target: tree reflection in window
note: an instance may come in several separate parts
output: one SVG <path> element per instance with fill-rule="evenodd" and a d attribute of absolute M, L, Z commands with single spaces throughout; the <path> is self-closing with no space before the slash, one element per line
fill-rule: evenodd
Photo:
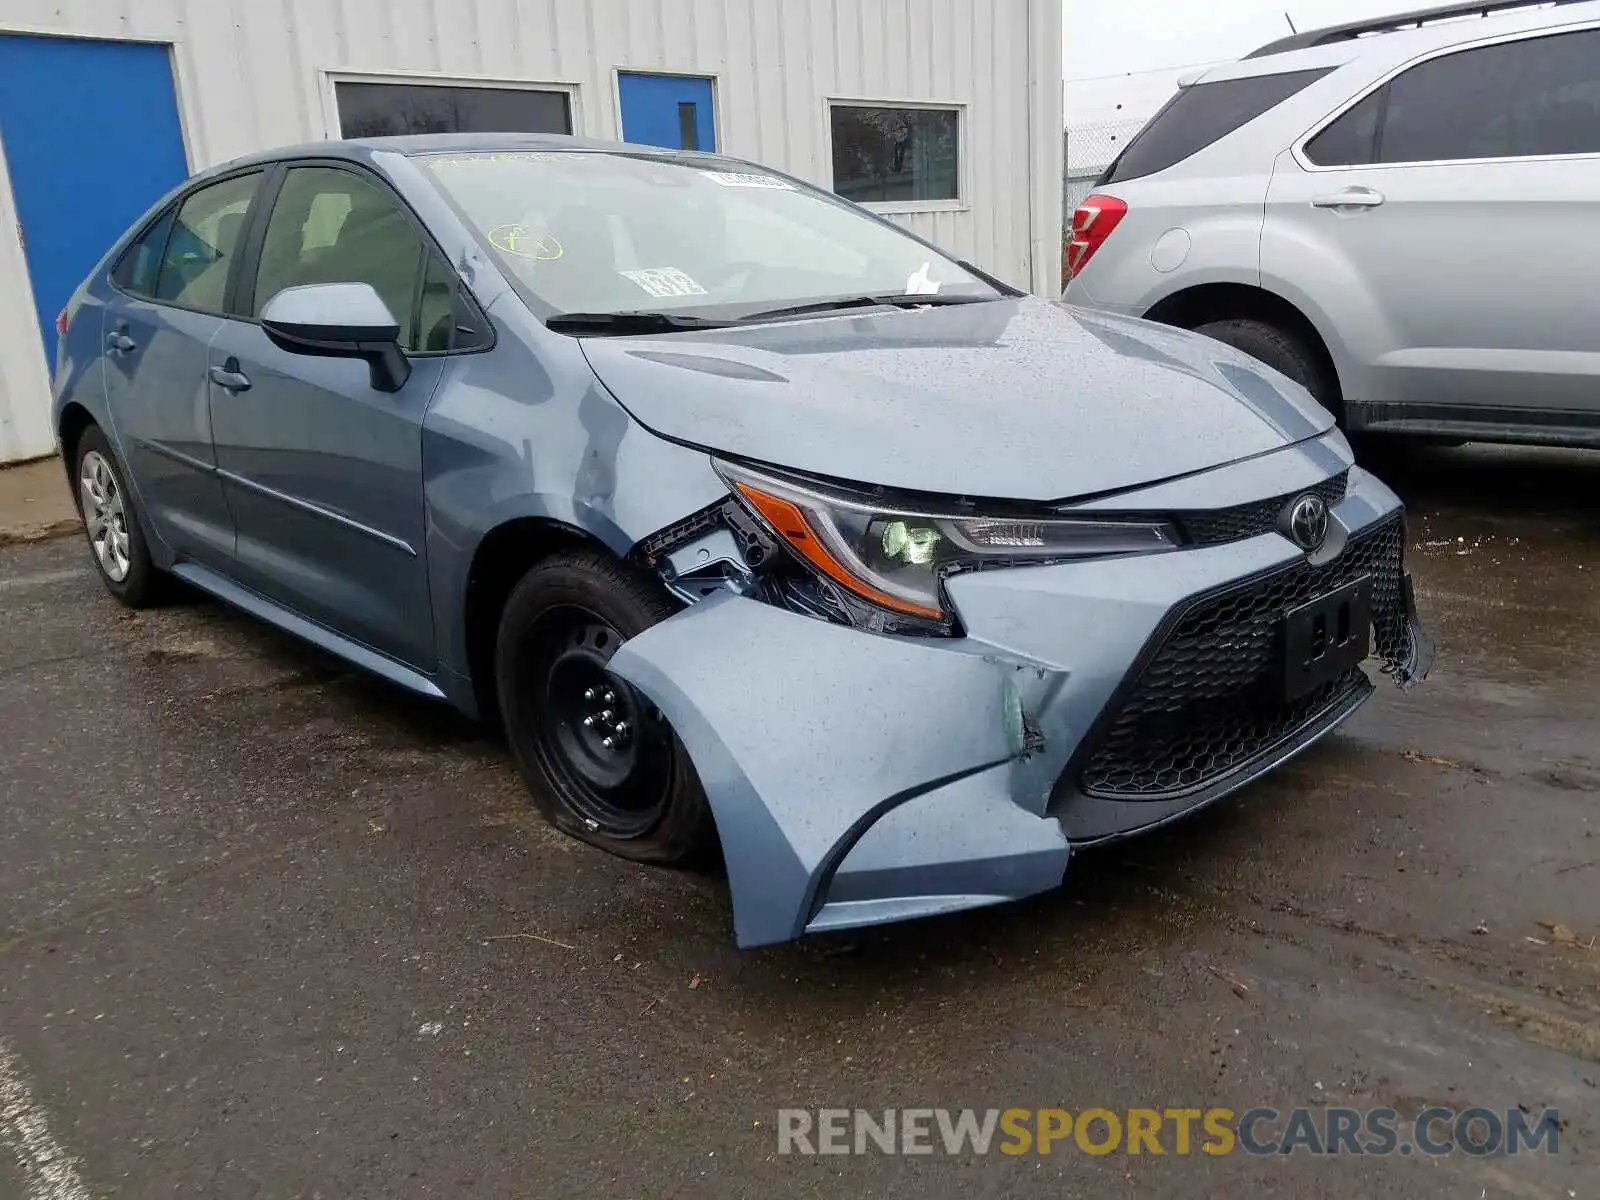
<path fill-rule="evenodd" d="M 890 107 L 835 103 L 830 109 L 834 186 L 837 194 L 858 202 L 949 201 L 959 199 L 959 114 L 955 109 Z"/>

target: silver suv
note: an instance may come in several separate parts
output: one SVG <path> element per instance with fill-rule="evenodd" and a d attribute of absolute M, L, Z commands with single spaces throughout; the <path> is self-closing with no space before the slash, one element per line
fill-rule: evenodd
<path fill-rule="evenodd" d="M 1481 2 L 1298 34 L 1190 80 L 1127 146 L 1073 217 L 1066 300 L 1197 330 L 1252 354 L 1307 387 L 1350 431 L 1600 447 L 1600 1 L 1486 5 Z"/>

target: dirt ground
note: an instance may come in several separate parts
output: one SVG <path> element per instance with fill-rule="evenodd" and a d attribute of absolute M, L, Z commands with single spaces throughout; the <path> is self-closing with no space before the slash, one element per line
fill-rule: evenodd
<path fill-rule="evenodd" d="M 1413 506 L 1411 562 L 1440 655 L 1431 681 L 1407 696 L 1388 686 L 1343 731 L 1262 784 L 1170 832 L 1075 859 L 1061 891 L 1020 905 L 746 953 L 733 949 L 725 887 L 715 876 L 654 871 L 614 860 L 548 832 L 530 808 L 501 743 L 445 712 L 362 677 L 206 600 L 130 614 L 103 595 L 77 539 L 0 549 L 0 1198 L 208 1197 L 1203 1196 L 1600 1197 L 1600 454 L 1469 449 L 1389 455 L 1381 468 Z M 1556 1154 L 1351 1157 L 1081 1153 L 798 1156 L 777 1153 L 780 1108 L 1279 1108 L 1300 1106 L 1559 1110 Z"/>

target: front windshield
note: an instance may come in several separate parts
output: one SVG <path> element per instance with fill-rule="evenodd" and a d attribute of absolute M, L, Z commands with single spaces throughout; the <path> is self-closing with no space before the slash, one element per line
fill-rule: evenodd
<path fill-rule="evenodd" d="M 741 164 L 605 152 L 541 151 L 443 154 L 419 159 L 424 169 L 490 247 L 542 317 L 561 314 L 669 313 L 732 318 L 771 309 L 860 296 L 993 298 L 998 291 L 945 256 L 827 195 Z"/>

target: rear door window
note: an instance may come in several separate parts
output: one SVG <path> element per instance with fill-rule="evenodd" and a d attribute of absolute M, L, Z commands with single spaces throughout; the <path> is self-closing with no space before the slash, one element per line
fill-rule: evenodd
<path fill-rule="evenodd" d="M 242 247 L 242 235 L 261 176 L 258 172 L 224 180 L 191 193 L 179 206 L 175 223 L 167 241 L 156 285 L 154 298 L 199 311 L 221 314 L 224 310 L 228 279 L 236 255 Z"/>
<path fill-rule="evenodd" d="M 1180 90 L 1167 105 L 1150 120 L 1099 180 L 1097 186 L 1143 177 L 1169 168 L 1262 115 L 1330 72 L 1333 68 L 1316 69 L 1195 84 Z"/>
<path fill-rule="evenodd" d="M 1422 63 L 1394 79 L 1388 86 L 1387 108 L 1377 149 L 1379 162 L 1400 163 L 1600 153 L 1600 29 L 1502 43 L 1459 52 Z"/>

